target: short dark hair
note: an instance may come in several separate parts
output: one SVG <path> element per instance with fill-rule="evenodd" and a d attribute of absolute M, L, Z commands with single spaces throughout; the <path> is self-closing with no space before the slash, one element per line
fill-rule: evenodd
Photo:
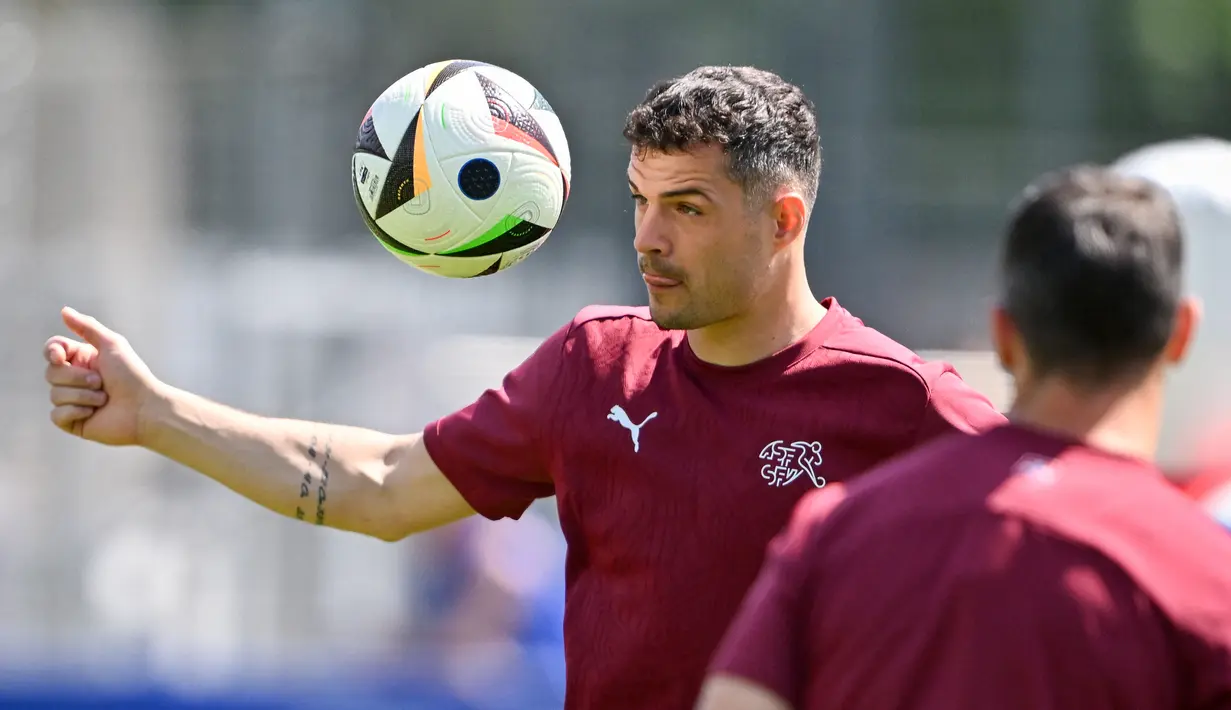
<path fill-rule="evenodd" d="M 805 191 L 809 202 L 815 200 L 821 165 L 821 149 L 814 106 L 799 88 L 774 73 L 750 67 L 702 66 L 682 76 L 656 83 L 627 117 L 623 134 L 635 149 L 671 152 L 708 144 L 721 145 L 727 157 L 728 174 L 750 197 L 765 196 L 782 184 L 793 184 Z"/>
<path fill-rule="evenodd" d="M 1082 165 L 1043 176 L 1027 189 L 1011 217 L 1002 260 L 1002 304 L 1022 335 L 1024 346 L 1039 376 L 1059 375 L 1089 386 L 1101 386 L 1143 373 L 1161 354 L 1171 336 L 1182 294 L 1183 239 L 1180 218 L 1172 200 L 1161 187 L 1142 179 L 1126 176 L 1098 166 Z"/>

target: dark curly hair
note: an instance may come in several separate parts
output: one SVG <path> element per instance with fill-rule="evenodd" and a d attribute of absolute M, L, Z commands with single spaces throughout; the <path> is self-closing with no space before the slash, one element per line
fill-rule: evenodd
<path fill-rule="evenodd" d="M 702 66 L 682 76 L 656 83 L 627 117 L 623 135 L 637 151 L 673 152 L 711 143 L 722 147 L 726 155 L 729 175 L 751 199 L 767 198 L 774 188 L 788 183 L 804 191 L 810 203 L 815 200 L 821 165 L 821 150 L 814 107 L 799 88 L 771 72 L 750 67 Z"/>

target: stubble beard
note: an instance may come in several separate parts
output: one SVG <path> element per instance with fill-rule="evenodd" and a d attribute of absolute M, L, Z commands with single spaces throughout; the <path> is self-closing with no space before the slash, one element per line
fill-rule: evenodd
<path fill-rule="evenodd" d="M 663 330 L 695 330 L 709 324 L 704 317 L 689 303 L 674 307 L 655 302 L 655 297 L 650 295 L 650 312 L 653 322 Z M 681 285 L 672 290 L 680 290 L 686 287 Z M 672 294 L 676 296 L 687 294 Z"/>

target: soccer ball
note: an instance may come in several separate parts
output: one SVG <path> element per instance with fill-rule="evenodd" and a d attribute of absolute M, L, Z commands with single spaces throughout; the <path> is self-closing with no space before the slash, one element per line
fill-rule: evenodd
<path fill-rule="evenodd" d="M 544 97 L 532 84 L 509 70 L 478 61 L 452 60 L 424 66 L 398 80 L 378 97 L 362 121 L 352 159 L 352 181 L 356 203 L 369 230 L 390 253 L 418 269 L 444 277 L 463 278 L 488 275 L 517 264 L 542 245 L 559 218 L 569 194 L 571 175 L 570 153 L 561 123 Z"/>

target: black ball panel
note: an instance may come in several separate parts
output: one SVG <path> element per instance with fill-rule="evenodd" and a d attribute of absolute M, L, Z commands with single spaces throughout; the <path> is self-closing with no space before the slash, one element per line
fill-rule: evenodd
<path fill-rule="evenodd" d="M 492 161 L 482 158 L 469 159 L 458 172 L 458 184 L 462 194 L 473 200 L 483 200 L 491 198 L 498 192 L 501 182 L 501 176 L 498 168 Z"/>
<path fill-rule="evenodd" d="M 388 159 L 387 154 L 380 142 L 374 128 L 374 124 L 370 112 L 365 118 L 358 134 L 355 146 L 355 151 L 369 153 L 383 158 Z"/>

